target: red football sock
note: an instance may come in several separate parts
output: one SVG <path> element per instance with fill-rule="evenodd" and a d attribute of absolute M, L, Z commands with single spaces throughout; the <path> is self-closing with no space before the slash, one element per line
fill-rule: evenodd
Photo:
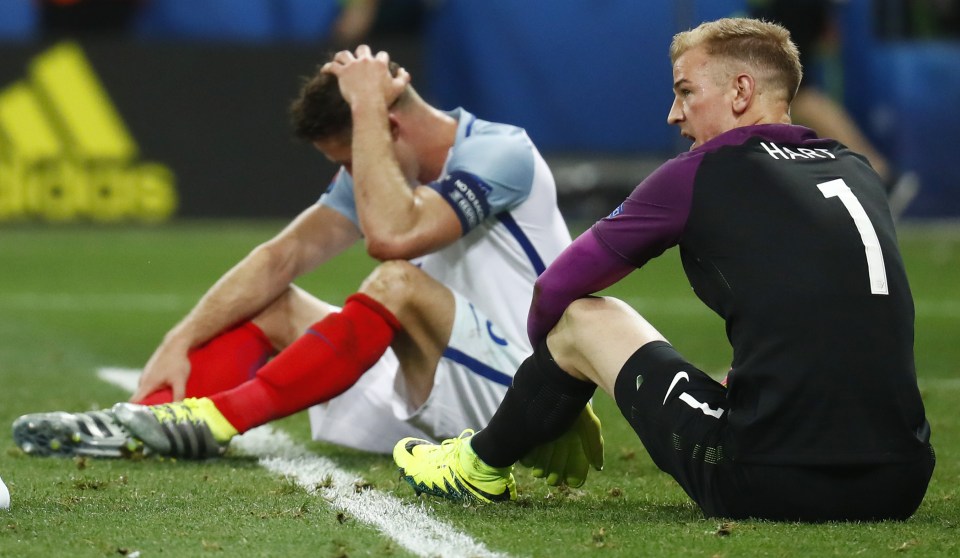
<path fill-rule="evenodd" d="M 254 377 L 256 373 L 276 352 L 271 343 L 261 329 L 251 322 L 246 322 L 217 336 L 198 348 L 192 349 L 188 355 L 191 367 L 191 372 L 186 385 L 185 397 L 203 397 L 233 388 Z M 168 387 L 156 391 L 137 402 L 146 406 L 172 402 L 172 390 Z"/>
<path fill-rule="evenodd" d="M 317 323 L 258 372 L 255 378 L 231 390 L 214 395 L 210 398 L 227 420 L 240 432 L 299 411 L 337 396 L 353 385 L 384 353 L 401 327 L 396 317 L 379 302 L 364 294 L 358 292 L 348 298 L 341 312 L 331 314 Z"/>

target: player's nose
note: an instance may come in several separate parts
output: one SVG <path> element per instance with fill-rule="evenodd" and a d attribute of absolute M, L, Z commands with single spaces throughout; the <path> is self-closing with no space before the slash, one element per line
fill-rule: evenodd
<path fill-rule="evenodd" d="M 683 121 L 683 114 L 680 106 L 679 99 L 675 98 L 673 103 L 668 114 L 667 121 L 669 125 L 674 125 L 678 124 Z"/>

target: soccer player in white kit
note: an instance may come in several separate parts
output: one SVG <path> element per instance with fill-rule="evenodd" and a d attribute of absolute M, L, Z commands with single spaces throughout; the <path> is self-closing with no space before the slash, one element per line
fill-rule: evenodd
<path fill-rule="evenodd" d="M 429 184 L 454 210 L 465 234 L 458 241 L 410 262 L 453 293 L 455 301 L 453 328 L 439 361 L 428 401 L 418 406 L 405 396 L 398 358 L 390 349 L 355 385 L 341 396 L 309 409 L 314 438 L 363 449 L 389 453 L 395 441 L 386 434 L 415 427 L 437 440 L 493 415 L 518 365 L 531 351 L 524 325 L 535 279 L 569 241 L 569 234 L 557 208 L 553 177 L 523 129 L 483 121 L 461 108 L 448 113 L 458 121 L 456 137 L 439 180 Z M 357 222 L 352 176 L 343 171 L 319 201 Z"/>
<path fill-rule="evenodd" d="M 30 454 L 104 454 L 104 448 L 116 448 L 119 456 L 142 443 L 159 454 L 201 458 L 222 454 L 233 435 L 309 407 L 314 438 L 386 454 L 399 437 L 413 436 L 443 439 L 490 420 L 521 361 L 532 351 L 524 329 L 535 278 L 571 241 L 557 204 L 554 180 L 544 160 L 522 128 L 483 121 L 461 108 L 447 113 L 425 103 L 409 85 L 409 74 L 389 61 L 388 54 L 361 46 L 356 52 L 340 51 L 305 84 L 292 110 L 296 132 L 342 168 L 318 204 L 306 210 L 276 237 L 258 248 L 222 277 L 165 339 L 147 364 L 133 403 L 120 403 L 106 414 L 50 413 L 24 416 L 14 424 L 15 441 Z M 362 239 L 370 256 L 382 262 L 339 309 L 293 286 L 292 279 L 317 267 Z"/>

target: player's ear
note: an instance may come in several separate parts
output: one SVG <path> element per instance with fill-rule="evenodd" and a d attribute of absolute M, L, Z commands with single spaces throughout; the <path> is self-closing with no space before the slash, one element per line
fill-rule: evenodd
<path fill-rule="evenodd" d="M 388 116 L 391 138 L 395 141 L 397 140 L 400 134 L 400 130 L 399 123 L 397 119 L 393 113 L 390 113 Z"/>
<path fill-rule="evenodd" d="M 747 110 L 751 103 L 755 92 L 756 83 L 754 77 L 748 74 L 740 74 L 736 76 L 735 83 L 736 89 L 733 100 L 733 109 L 737 114 L 741 114 Z"/>

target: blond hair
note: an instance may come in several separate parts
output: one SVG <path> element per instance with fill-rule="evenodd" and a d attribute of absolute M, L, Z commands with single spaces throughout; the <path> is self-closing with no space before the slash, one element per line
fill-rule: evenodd
<path fill-rule="evenodd" d="M 735 65 L 745 65 L 757 72 L 757 78 L 773 88 L 781 89 L 788 104 L 792 102 L 802 78 L 802 69 L 797 48 L 790 38 L 789 31 L 777 24 L 756 19 L 742 18 L 726 18 L 704 23 L 693 29 L 675 34 L 670 47 L 671 63 L 675 63 L 680 56 L 689 50 L 702 46 L 708 55 L 721 58 Z"/>

